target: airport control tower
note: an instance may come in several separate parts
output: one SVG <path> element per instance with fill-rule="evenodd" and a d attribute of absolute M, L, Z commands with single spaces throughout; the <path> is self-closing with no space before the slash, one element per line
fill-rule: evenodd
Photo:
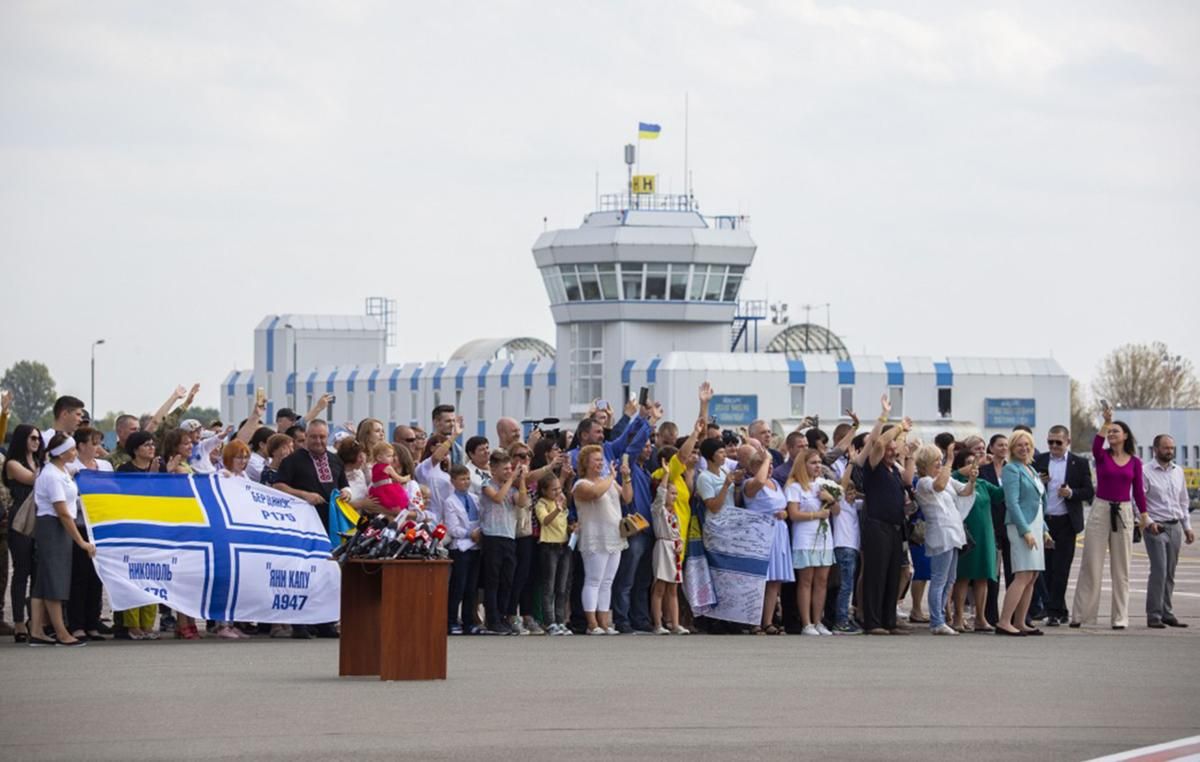
<path fill-rule="evenodd" d="M 757 248 L 748 231 L 748 218 L 739 216 L 703 217 L 693 195 L 661 195 L 654 192 L 654 176 L 631 176 L 626 192 L 600 197 L 599 209 L 586 215 L 579 228 L 546 231 L 533 245 L 534 260 L 542 273 L 556 326 L 557 410 L 571 417 L 583 413 L 594 398 L 610 399 L 618 405 L 628 392 L 622 371 L 633 358 L 652 357 L 674 351 L 728 352 L 740 287 Z"/>

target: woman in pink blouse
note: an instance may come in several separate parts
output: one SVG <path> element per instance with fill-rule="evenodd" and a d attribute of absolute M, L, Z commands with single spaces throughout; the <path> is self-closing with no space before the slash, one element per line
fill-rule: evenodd
<path fill-rule="evenodd" d="M 1145 527 L 1146 519 L 1146 504 L 1143 483 L 1142 463 L 1134 454 L 1136 439 L 1123 421 L 1112 421 L 1112 409 L 1105 405 L 1103 410 L 1104 422 L 1093 442 L 1096 476 L 1096 496 L 1085 529 L 1082 565 L 1074 597 L 1070 626 L 1076 628 L 1085 623 L 1092 624 L 1096 622 L 1101 590 L 1102 569 L 1106 548 L 1109 552 L 1112 595 L 1111 622 L 1113 630 L 1124 630 L 1128 624 L 1127 608 L 1129 589 L 1130 556 L 1135 522 L 1132 505 L 1137 504 L 1139 526 Z"/>

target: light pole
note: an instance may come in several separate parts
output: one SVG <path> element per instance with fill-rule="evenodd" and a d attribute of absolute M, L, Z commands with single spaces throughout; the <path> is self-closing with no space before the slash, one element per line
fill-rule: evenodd
<path fill-rule="evenodd" d="M 297 352 L 296 329 L 290 322 L 284 325 L 284 329 L 290 329 L 292 333 L 292 374 L 293 384 L 291 404 L 293 412 L 297 405 L 298 386 L 297 367 Z"/>
<path fill-rule="evenodd" d="M 95 405 L 95 348 L 100 345 L 105 344 L 105 339 L 94 340 L 91 346 L 91 396 L 90 401 L 91 409 L 91 413 L 94 419 L 98 414 Z"/>

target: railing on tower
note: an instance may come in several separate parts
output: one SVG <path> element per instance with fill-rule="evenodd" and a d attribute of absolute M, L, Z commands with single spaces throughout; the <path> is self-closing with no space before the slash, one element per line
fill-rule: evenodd
<path fill-rule="evenodd" d="M 624 192 L 613 194 L 604 194 L 599 197 L 599 211 L 608 212 L 634 210 L 645 211 L 688 211 L 699 212 L 699 203 L 694 196 L 679 194 L 631 194 Z M 713 229 L 734 230 L 747 228 L 751 219 L 748 215 L 718 215 L 703 217 Z"/>
<path fill-rule="evenodd" d="M 758 352 L 758 324 L 767 318 L 767 302 L 763 300 L 746 300 L 739 302 L 731 327 L 731 352 L 736 352 L 741 343 L 743 352 Z M 753 334 L 753 345 L 751 345 L 751 334 Z"/>

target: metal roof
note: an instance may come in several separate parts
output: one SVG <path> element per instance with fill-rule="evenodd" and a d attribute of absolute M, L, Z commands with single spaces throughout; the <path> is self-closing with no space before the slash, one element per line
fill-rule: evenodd
<path fill-rule="evenodd" d="M 457 361 L 511 359 L 517 355 L 531 355 L 549 358 L 555 357 L 555 348 L 543 340 L 532 337 L 506 337 L 504 338 L 484 338 L 468 341 L 456 349 L 449 358 L 450 362 Z"/>

